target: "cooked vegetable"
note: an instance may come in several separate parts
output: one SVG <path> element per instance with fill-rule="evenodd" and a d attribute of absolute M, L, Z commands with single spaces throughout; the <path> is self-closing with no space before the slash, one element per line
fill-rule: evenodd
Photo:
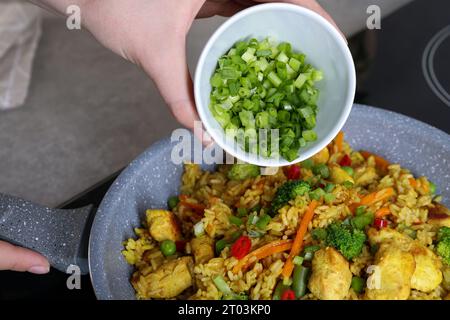
<path fill-rule="evenodd" d="M 359 294 L 363 292 L 365 284 L 365 280 L 360 277 L 355 276 L 352 278 L 351 285 L 352 289 L 357 293 Z"/>
<path fill-rule="evenodd" d="M 215 246 L 215 250 L 217 255 L 221 255 L 220 254 L 225 247 L 229 246 L 229 242 L 224 239 L 219 239 L 221 240 L 216 241 Z"/>
<path fill-rule="evenodd" d="M 229 219 L 230 223 L 237 226 L 241 226 L 243 223 L 242 219 L 238 217 L 234 216 L 230 216 Z"/>
<path fill-rule="evenodd" d="M 344 134 L 341 130 L 337 135 L 334 141 L 338 152 L 342 151 L 343 150 Z"/>
<path fill-rule="evenodd" d="M 290 286 L 284 284 L 283 281 L 279 281 L 276 287 L 275 288 L 272 298 L 272 300 L 281 300 L 281 297 L 284 292 L 289 289 L 290 289 Z"/>
<path fill-rule="evenodd" d="M 334 222 L 328 226 L 326 230 L 327 232 L 326 243 L 332 246 L 338 250 L 343 256 L 349 260 L 354 258 L 358 256 L 361 252 L 365 241 L 366 241 L 366 236 L 364 232 L 360 230 L 355 228 L 349 222 L 349 224 L 341 222 Z"/>
<path fill-rule="evenodd" d="M 254 178 L 260 175 L 260 169 L 258 166 L 251 164 L 233 164 L 229 172 L 228 173 L 228 178 L 232 180 L 242 180 L 250 178 Z"/>
<path fill-rule="evenodd" d="M 296 265 L 302 265 L 304 260 L 304 258 L 300 256 L 295 256 L 293 260 L 293 263 Z"/>
<path fill-rule="evenodd" d="M 271 217 L 267 214 L 263 214 L 258 220 L 255 224 L 256 227 L 260 230 L 265 230 L 267 226 L 271 220 Z"/>
<path fill-rule="evenodd" d="M 321 228 L 313 229 L 311 233 L 313 238 L 317 240 L 325 240 L 327 235 L 327 231 L 325 229 Z"/>
<path fill-rule="evenodd" d="M 161 252 L 166 256 L 170 256 L 174 254 L 176 251 L 176 246 L 174 241 L 170 240 L 163 240 L 165 241 L 161 242 L 160 247 Z"/>
<path fill-rule="evenodd" d="M 295 164 L 289 167 L 287 171 L 287 176 L 288 180 L 296 180 L 300 178 L 301 173 L 300 166 L 299 166 Z"/>
<path fill-rule="evenodd" d="M 245 236 L 241 236 L 241 237 L 237 239 L 233 245 L 231 247 L 231 255 L 238 259 L 241 259 L 245 257 L 249 252 L 251 248 L 251 241 L 249 237 Z"/>
<path fill-rule="evenodd" d="M 238 273 L 241 269 L 245 269 L 251 264 L 259 260 L 279 252 L 283 252 L 291 249 L 293 241 L 291 240 L 278 240 L 269 243 L 251 252 L 246 256 L 239 261 L 233 268 L 233 273 Z"/>
<path fill-rule="evenodd" d="M 351 176 L 355 175 L 354 174 L 354 172 L 353 168 L 352 168 L 349 166 L 342 166 L 341 168 L 348 174 Z"/>
<path fill-rule="evenodd" d="M 352 162 L 352 161 L 349 155 L 345 154 L 341 160 L 340 159 L 339 165 L 343 167 L 346 166 L 351 166 Z"/>
<path fill-rule="evenodd" d="M 292 180 L 286 182 L 279 187 L 271 204 L 271 209 L 268 213 L 273 217 L 278 211 L 278 210 L 288 203 L 290 200 L 295 198 L 296 196 L 303 195 L 310 190 L 310 186 L 307 182 L 299 180 Z"/>
<path fill-rule="evenodd" d="M 442 227 L 439 229 L 438 236 L 438 243 L 436 249 L 437 252 L 442 259 L 445 264 L 450 265 L 450 228 L 448 227 Z"/>
<path fill-rule="evenodd" d="M 362 206 L 357 208 L 356 212 L 356 216 L 352 219 L 351 220 L 352 225 L 357 229 L 362 230 L 367 226 L 372 224 L 374 221 L 374 214 L 364 210 L 366 209 Z M 363 211 L 359 208 L 364 208 Z"/>
<path fill-rule="evenodd" d="M 379 209 L 375 212 L 375 217 L 378 218 L 382 218 L 390 214 L 391 213 L 389 207 L 383 207 Z"/>
<path fill-rule="evenodd" d="M 179 203 L 179 199 L 178 196 L 172 196 L 168 198 L 168 206 L 170 210 L 174 209 L 178 204 Z"/>
<path fill-rule="evenodd" d="M 313 167 L 313 172 L 314 174 L 319 175 L 323 178 L 325 178 L 325 179 L 329 177 L 330 173 L 328 166 L 325 164 L 321 163 L 316 165 Z"/>
<path fill-rule="evenodd" d="M 226 300 L 248 300 L 248 296 L 241 294 L 237 294 L 233 292 L 222 276 L 218 275 L 213 280 L 214 283 L 217 288 L 223 295 L 223 299 Z"/>
<path fill-rule="evenodd" d="M 209 107 L 214 117 L 229 135 L 238 140 L 244 150 L 264 156 L 271 156 L 272 146 L 271 136 L 265 140 L 267 148 L 260 148 L 260 139 L 255 131 L 259 129 L 279 129 L 279 135 L 277 143 L 280 147 L 280 155 L 290 161 L 298 157 L 298 150 L 308 142 L 316 140 L 318 135 L 312 130 L 316 126 L 317 103 L 319 92 L 314 83 L 322 79 L 322 73 L 305 62 L 305 55 L 293 52 L 290 43 L 281 43 L 277 46 L 273 44 L 267 39 L 260 41 L 251 38 L 250 40 L 237 42 L 226 54 L 219 58 L 218 65 L 210 81 L 212 88 Z"/>
<path fill-rule="evenodd" d="M 379 231 L 379 229 L 386 228 L 388 225 L 388 221 L 384 219 L 379 218 L 375 218 L 374 221 L 374 225 Z"/>
<path fill-rule="evenodd" d="M 290 277 L 292 273 L 294 266 L 293 261 L 294 257 L 298 255 L 302 249 L 303 241 L 305 235 L 309 224 L 314 216 L 314 211 L 318 205 L 318 201 L 312 200 L 308 206 L 307 210 L 303 216 L 299 227 L 293 242 L 291 250 L 289 255 L 287 258 L 283 268 L 282 274 L 285 279 Z"/>
<path fill-rule="evenodd" d="M 295 294 L 295 298 L 299 298 L 305 295 L 307 287 L 308 278 L 310 271 L 310 269 L 306 267 L 300 265 L 296 265 L 293 272 L 292 288 Z"/>
<path fill-rule="evenodd" d="M 247 208 L 241 207 L 237 209 L 237 216 L 241 218 L 247 215 L 248 213 Z"/>
<path fill-rule="evenodd" d="M 291 289 L 287 289 L 282 293 L 281 298 L 281 300 L 295 300 L 296 296 L 294 291 Z"/>
<path fill-rule="evenodd" d="M 190 208 L 196 212 L 202 214 L 205 209 L 205 205 L 193 201 L 196 201 L 191 199 L 186 195 L 181 195 L 179 196 L 180 204 L 186 207 Z"/>

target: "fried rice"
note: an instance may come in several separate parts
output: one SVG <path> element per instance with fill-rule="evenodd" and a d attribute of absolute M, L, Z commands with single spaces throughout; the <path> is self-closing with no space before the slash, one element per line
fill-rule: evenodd
<path fill-rule="evenodd" d="M 432 183 L 425 177 L 414 177 L 410 171 L 397 164 L 390 164 L 381 157 L 365 152 L 352 150 L 348 144 L 336 139 L 312 159 L 313 165 L 325 164 L 332 173 L 327 179 L 318 175 L 311 166 L 300 164 L 300 175 L 296 178 L 306 181 L 312 186 L 311 190 L 331 185 L 327 202 L 322 195 L 318 199 L 301 244 L 302 249 L 314 246 L 319 249 L 309 260 L 302 250 L 294 267 L 302 266 L 310 271 L 305 283 L 306 289 L 297 299 L 449 299 L 450 279 L 450 267 L 436 252 L 437 235 L 439 228 L 450 225 L 449 210 L 440 204 L 441 198 L 433 193 Z M 184 167 L 178 204 L 169 211 L 163 208 L 157 215 L 149 209 L 142 227 L 135 229 L 136 237 L 124 241 L 123 257 L 135 268 L 131 281 L 138 299 L 228 299 L 232 298 L 257 299 L 274 299 L 276 288 L 283 286 L 287 290 L 295 279 L 285 277 L 283 269 L 291 250 L 278 252 L 259 258 L 251 254 L 271 242 L 295 240 L 299 227 L 313 199 L 311 192 L 293 197 L 273 215 L 263 230 L 255 230 L 254 222 L 267 212 L 279 188 L 288 181 L 290 167 L 280 168 L 272 175 L 262 175 L 241 180 L 231 180 L 228 175 L 231 165 L 219 165 L 214 172 L 202 170 L 199 165 L 188 163 Z M 373 221 L 363 229 L 366 239 L 358 255 L 349 259 L 326 241 L 313 236 L 314 230 L 323 230 L 337 222 L 351 221 L 361 206 L 365 212 L 374 214 L 379 224 Z M 233 247 L 237 237 L 250 239 L 251 245 L 244 258 L 233 255 Z M 393 190 L 392 196 L 360 206 L 363 199 L 386 189 Z M 173 254 L 165 255 L 160 248 L 162 240 L 174 241 L 178 250 Z M 379 267 L 381 280 L 377 287 L 372 288 L 370 267 Z M 354 286 L 354 278 L 363 283 L 362 287 Z M 244 267 L 239 265 L 241 258 L 248 260 Z M 351 167 L 351 171 L 345 168 L 347 176 L 341 172 L 342 167 Z M 220 240 L 227 245 L 217 250 Z M 400 265 L 402 270 L 390 270 Z"/>

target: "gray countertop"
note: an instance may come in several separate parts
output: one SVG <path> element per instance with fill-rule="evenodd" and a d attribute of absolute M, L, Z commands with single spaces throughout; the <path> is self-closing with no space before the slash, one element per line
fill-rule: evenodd
<path fill-rule="evenodd" d="M 62 19 L 46 18 L 43 24 L 43 35 L 36 55 L 29 95 L 24 106 L 17 109 L 0 113 L 0 192 L 22 197 L 49 206 L 55 206 L 70 198 L 126 165 L 153 142 L 168 134 L 178 126 L 166 108 L 151 81 L 137 68 L 102 47 L 85 31 L 70 31 L 65 28 L 65 23 Z M 384 16 L 411 0 L 388 1 L 352 0 L 333 1 L 320 1 L 333 16 L 338 24 L 348 36 L 365 27 L 366 9 L 369 4 L 379 4 Z M 218 17 L 195 22 L 188 38 L 188 60 L 192 70 L 203 46 L 209 36 L 224 19 Z"/>

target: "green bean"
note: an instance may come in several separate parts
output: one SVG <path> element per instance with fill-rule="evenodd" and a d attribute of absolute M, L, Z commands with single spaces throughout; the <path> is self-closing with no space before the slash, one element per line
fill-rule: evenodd
<path fill-rule="evenodd" d="M 305 295 L 307 287 L 307 282 L 309 275 L 310 269 L 301 265 L 296 265 L 293 272 L 293 277 L 292 288 L 295 294 L 296 298 L 299 298 Z"/>

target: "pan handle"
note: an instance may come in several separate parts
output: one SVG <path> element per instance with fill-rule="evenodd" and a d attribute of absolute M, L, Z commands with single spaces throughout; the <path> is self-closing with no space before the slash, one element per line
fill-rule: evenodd
<path fill-rule="evenodd" d="M 67 210 L 47 208 L 18 198 L 0 193 L 0 239 L 38 252 L 45 256 L 53 267 L 65 273 L 70 265 L 75 265 L 80 268 L 81 274 L 85 274 L 89 273 L 88 257 L 88 250 L 89 236 L 93 218 L 93 206 L 89 206 L 76 209 L 67 209 Z"/>

